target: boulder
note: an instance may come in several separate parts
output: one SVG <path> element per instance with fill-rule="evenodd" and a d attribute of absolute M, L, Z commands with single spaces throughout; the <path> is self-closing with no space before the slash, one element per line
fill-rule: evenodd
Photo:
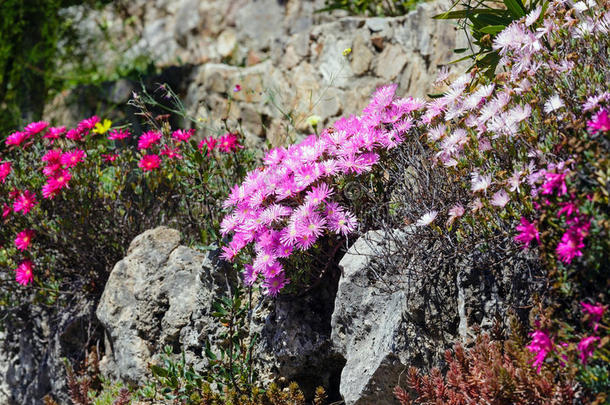
<path fill-rule="evenodd" d="M 530 280 L 533 258 L 522 255 L 513 258 L 507 257 L 499 264 L 494 262 L 493 254 L 470 252 L 460 255 L 459 261 L 440 255 L 440 242 L 428 242 L 418 238 L 415 227 L 390 232 L 370 231 L 355 242 L 340 262 L 341 274 L 331 324 L 331 337 L 335 350 L 346 362 L 341 374 L 340 391 L 347 405 L 382 404 L 396 404 L 392 392 L 400 377 L 411 366 L 427 369 L 434 366 L 442 366 L 443 353 L 457 341 L 468 344 L 478 330 L 491 330 L 497 320 L 506 320 L 510 309 L 516 310 L 530 303 L 531 296 L 540 286 Z M 417 245 L 417 254 L 405 253 L 405 247 Z"/>

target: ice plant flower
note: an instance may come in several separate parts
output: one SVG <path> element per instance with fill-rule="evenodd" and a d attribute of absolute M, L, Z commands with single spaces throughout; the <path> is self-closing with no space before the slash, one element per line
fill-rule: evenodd
<path fill-rule="evenodd" d="M 112 122 L 105 118 L 103 122 L 98 122 L 94 125 L 93 132 L 93 133 L 98 134 L 104 134 L 111 128 Z"/>
<path fill-rule="evenodd" d="M 236 84 L 233 89 L 233 93 L 234 91 L 235 93 L 241 91 L 242 88 L 241 87 L 239 84 Z"/>
<path fill-rule="evenodd" d="M 142 150 L 143 149 L 147 149 L 154 145 L 158 143 L 162 136 L 162 134 L 158 132 L 154 131 L 147 131 L 141 135 L 138 141 L 138 149 Z"/>
<path fill-rule="evenodd" d="M 599 303 L 595 305 L 589 304 L 585 302 L 581 302 L 581 306 L 583 307 L 583 311 L 587 314 L 595 332 L 597 332 L 599 325 L 599 323 L 603 317 L 604 314 L 607 307 L 600 304 Z"/>
<path fill-rule="evenodd" d="M 188 141 L 194 133 L 195 131 L 196 130 L 192 129 L 187 130 L 179 129 L 172 132 L 171 136 L 176 142 Z"/>
<path fill-rule="evenodd" d="M 113 162 L 118 158 L 118 154 L 102 154 L 101 156 L 104 160 L 106 162 Z"/>
<path fill-rule="evenodd" d="M 20 132 L 18 131 L 13 133 L 6 138 L 5 142 L 7 146 L 19 146 L 31 136 L 26 132 Z"/>
<path fill-rule="evenodd" d="M 526 347 L 531 353 L 536 354 L 532 362 L 535 367 L 537 368 L 537 372 L 540 373 L 541 368 L 544 361 L 548 354 L 553 351 L 554 345 L 553 341 L 545 331 L 537 330 L 529 334 L 533 338 L 530 344 Z"/>
<path fill-rule="evenodd" d="M 600 338 L 596 336 L 590 336 L 586 337 L 583 337 L 577 346 L 579 353 L 579 357 L 583 365 L 587 363 L 588 359 L 592 356 L 596 348 L 596 343 L 600 341 Z"/>
<path fill-rule="evenodd" d="M 34 231 L 30 229 L 26 229 L 18 234 L 14 242 L 18 250 L 24 251 L 28 248 L 34 236 Z"/>
<path fill-rule="evenodd" d="M 24 261 L 20 263 L 18 267 L 15 269 L 16 273 L 16 281 L 20 284 L 24 286 L 28 285 L 33 279 L 33 266 L 32 262 L 28 260 L 24 260 Z"/>
<path fill-rule="evenodd" d="M 181 149 L 177 148 L 171 148 L 167 145 L 164 145 L 164 146 L 161 151 L 161 155 L 165 155 L 166 156 L 170 159 L 183 159 L 183 156 L 179 153 Z"/>
<path fill-rule="evenodd" d="M 490 201 L 491 205 L 496 206 L 502 208 L 509 202 L 510 198 L 507 192 L 503 189 L 501 189 L 493 195 Z"/>
<path fill-rule="evenodd" d="M 116 129 L 111 131 L 110 131 L 107 137 L 110 140 L 122 140 L 128 138 L 131 134 L 129 130 L 125 129 Z"/>
<path fill-rule="evenodd" d="M 141 159 L 138 164 L 139 167 L 144 171 L 151 171 L 159 167 L 161 162 L 161 159 L 156 155 L 146 155 L 141 158 Z"/>
<path fill-rule="evenodd" d="M 31 136 L 37 134 L 41 132 L 49 126 L 49 123 L 45 121 L 41 121 L 37 122 L 33 122 L 29 124 L 24 128 L 24 132 L 28 133 Z"/>
<path fill-rule="evenodd" d="M 83 150 L 75 150 L 73 151 L 66 152 L 61 155 L 60 161 L 63 166 L 67 168 L 73 167 L 82 161 L 87 156 Z"/>
<path fill-rule="evenodd" d="M 418 219 L 415 225 L 420 227 L 429 225 L 430 224 L 434 221 L 437 216 L 438 212 L 439 211 L 430 211 L 422 216 L 420 219 Z"/>
<path fill-rule="evenodd" d="M 530 223 L 525 217 L 521 217 L 521 225 L 517 226 L 516 228 L 520 233 L 514 237 L 514 240 L 523 244 L 523 248 L 529 247 L 530 242 L 535 239 L 540 244 L 540 236 L 535 222 Z"/>
<path fill-rule="evenodd" d="M 556 248 L 556 252 L 560 260 L 566 264 L 570 264 L 574 258 L 582 256 L 582 249 L 585 247 L 584 240 L 588 233 L 589 223 L 584 224 L 573 224 L 563 235 L 560 242 Z"/>
<path fill-rule="evenodd" d="M 204 147 L 207 151 L 207 155 L 209 156 L 216 146 L 218 142 L 219 141 L 215 138 L 211 137 L 207 137 L 200 142 L 198 146 L 199 150 L 203 153 L 203 151 Z"/>
<path fill-rule="evenodd" d="M 0 164 L 0 183 L 4 183 L 7 177 L 11 172 L 11 162 L 3 162 L 1 163 Z"/>
<path fill-rule="evenodd" d="M 26 215 L 37 203 L 35 194 L 27 190 L 25 190 L 16 197 L 14 202 L 13 207 L 14 212 L 22 212 L 23 215 Z"/>
<path fill-rule="evenodd" d="M 610 131 L 610 118 L 606 109 L 602 109 L 589 121 L 587 123 L 588 128 L 592 134 L 596 134 L 599 132 L 606 132 Z"/>
<path fill-rule="evenodd" d="M 237 135 L 232 133 L 226 133 L 225 135 L 221 136 L 218 140 L 217 148 L 222 151 L 228 153 L 238 149 L 242 147 L 238 142 Z"/>
<path fill-rule="evenodd" d="M 91 130 L 93 130 L 100 121 L 99 117 L 95 115 L 87 119 L 82 120 L 77 126 L 78 131 L 82 133 L 86 133 Z"/>
<path fill-rule="evenodd" d="M 465 212 L 465 211 L 464 207 L 460 204 L 456 204 L 448 211 L 449 217 L 446 223 L 447 226 L 451 226 L 456 219 L 462 216 Z"/>
<path fill-rule="evenodd" d="M 43 139 L 50 139 L 52 144 L 55 140 L 56 140 L 60 138 L 60 136 L 66 132 L 66 128 L 67 127 L 64 126 L 60 127 L 52 127 L 48 129 L 45 135 L 43 135 Z"/>

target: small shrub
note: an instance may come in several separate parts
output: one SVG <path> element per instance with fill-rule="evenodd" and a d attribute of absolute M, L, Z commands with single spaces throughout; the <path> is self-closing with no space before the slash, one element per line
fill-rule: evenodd
<path fill-rule="evenodd" d="M 344 10 L 352 14 L 359 15 L 363 14 L 369 16 L 397 16 L 405 14 L 414 8 L 422 0 L 325 0 L 325 8 L 316 11 L 319 12 L 328 12 L 339 9 Z"/>

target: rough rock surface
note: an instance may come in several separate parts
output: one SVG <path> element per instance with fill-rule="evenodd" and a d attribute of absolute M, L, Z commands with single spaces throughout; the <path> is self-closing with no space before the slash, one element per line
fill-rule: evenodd
<path fill-rule="evenodd" d="M 211 307 L 214 299 L 221 291 L 223 283 L 223 274 L 217 270 L 209 256 L 180 245 L 181 237 L 178 231 L 164 227 L 159 227 L 141 234 L 133 240 L 124 259 L 118 262 L 111 273 L 97 309 L 96 314 L 106 331 L 106 353 L 100 364 L 101 371 L 109 376 L 134 383 L 142 382 L 147 372 L 147 366 L 155 354 L 163 352 L 163 346 L 170 345 L 178 351 L 184 350 L 188 361 L 199 369 L 205 366 L 205 359 L 202 355 L 202 342 L 216 332 L 216 324 L 211 315 Z"/>
<path fill-rule="evenodd" d="M 147 366 L 169 344 L 176 354 L 184 350 L 187 363 L 193 365 L 196 371 L 201 371 L 207 364 L 203 349 L 207 337 L 211 340 L 218 331 L 218 322 L 211 316 L 213 300 L 226 294 L 227 281 L 223 272 L 211 257 L 212 253 L 204 254 L 180 245 L 180 232 L 164 227 L 160 227 L 141 234 L 133 240 L 125 258 L 115 265 L 107 283 L 96 313 L 106 332 L 106 351 L 99 367 L 106 376 L 134 383 L 145 381 Z M 311 394 L 317 385 L 336 386 L 343 361 L 330 351 L 330 317 L 334 300 L 335 281 L 305 297 L 280 300 L 265 300 L 253 311 L 251 329 L 259 335 L 254 351 L 262 378 L 270 381 L 280 376 L 300 383 Z"/>
<path fill-rule="evenodd" d="M 402 373 L 410 366 L 429 368 L 441 364 L 443 352 L 456 341 L 470 342 L 473 328 L 490 330 L 495 318 L 505 319 L 508 309 L 526 305 L 537 285 L 532 281 L 527 257 L 507 261 L 500 265 L 502 271 L 496 273 L 485 256 L 469 254 L 458 262 L 445 263 L 437 267 L 434 261 L 435 244 L 422 244 L 419 255 L 421 260 L 413 259 L 408 269 L 395 272 L 380 273 L 380 266 L 373 266 L 373 260 L 380 257 L 388 261 L 393 248 L 387 245 L 398 239 L 408 243 L 420 243 L 411 228 L 396 233 L 391 237 L 380 231 L 371 231 L 356 241 L 340 262 L 342 272 L 332 317 L 332 339 L 335 350 L 347 361 L 341 375 L 340 390 L 347 405 L 378 404 L 396 404 L 392 391 Z"/>
<path fill-rule="evenodd" d="M 342 13 L 313 13 L 324 6 L 324 1 L 291 0 L 287 1 L 265 0 L 155 1 L 135 0 L 118 11 L 111 6 L 91 16 L 82 35 L 86 44 L 90 44 L 98 31 L 95 21 L 121 21 L 130 16 L 133 23 L 127 27 L 111 24 L 109 29 L 115 39 L 127 47 L 124 55 L 148 55 L 157 66 L 162 68 L 178 64 L 193 66 L 192 74 L 183 76 L 178 87 L 187 89 L 180 93 L 188 113 L 204 122 L 206 127 L 219 130 L 224 118 L 232 129 L 241 124 L 250 145 L 260 145 L 265 139 L 276 145 L 310 133 L 312 129 L 305 119 L 313 114 L 321 117 L 320 127 L 329 125 L 341 116 L 359 113 L 376 87 L 391 82 L 399 83 L 398 94 L 422 97 L 434 90 L 431 84 L 439 68 L 452 60 L 454 48 L 464 47 L 463 34 L 445 21 L 431 20 L 432 16 L 449 8 L 451 3 L 447 0 L 420 3 L 415 10 L 404 16 L 392 18 L 345 17 Z M 56 118 L 70 123 L 60 106 L 65 95 L 61 95 L 45 115 L 50 119 Z M 238 94 L 231 90 L 239 83 L 242 89 Z M 74 6 L 69 13 L 76 14 L 83 11 Z M 352 48 L 351 54 L 343 56 L 345 48 Z M 105 60 L 113 60 L 110 51 L 100 51 L 109 53 Z"/>
<path fill-rule="evenodd" d="M 99 325 L 93 321 L 94 306 L 90 303 L 75 307 L 68 306 L 58 317 L 52 317 L 40 308 L 32 307 L 28 319 L 29 325 L 19 325 L 20 335 L 11 334 L 12 325 L 10 320 L 4 320 L 7 331 L 0 333 L 0 405 L 40 405 L 45 395 L 51 393 L 59 403 L 69 403 L 65 375 L 66 375 L 64 358 L 74 365 L 80 362 L 89 346 L 99 338 Z"/>

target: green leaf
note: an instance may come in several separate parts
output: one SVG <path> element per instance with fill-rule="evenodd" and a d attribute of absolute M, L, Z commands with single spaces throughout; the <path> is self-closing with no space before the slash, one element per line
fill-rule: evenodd
<path fill-rule="evenodd" d="M 504 10 L 493 9 L 481 8 L 472 8 L 470 9 L 461 10 L 455 11 L 450 11 L 431 17 L 434 19 L 461 19 L 466 18 L 470 19 L 470 17 L 478 14 L 481 15 L 485 14 L 488 15 L 494 15 L 503 16 Z"/>
<path fill-rule="evenodd" d="M 160 377 L 167 377 L 169 374 L 167 370 L 163 368 L 156 365 L 150 365 L 150 368 L 153 374 Z"/>
<path fill-rule="evenodd" d="M 516 19 L 518 19 L 526 15 L 525 9 L 522 4 L 519 0 L 503 0 L 503 1 L 511 15 Z"/>
<path fill-rule="evenodd" d="M 480 31 L 485 33 L 494 35 L 504 30 L 507 27 L 504 25 L 491 25 L 480 29 Z"/>

